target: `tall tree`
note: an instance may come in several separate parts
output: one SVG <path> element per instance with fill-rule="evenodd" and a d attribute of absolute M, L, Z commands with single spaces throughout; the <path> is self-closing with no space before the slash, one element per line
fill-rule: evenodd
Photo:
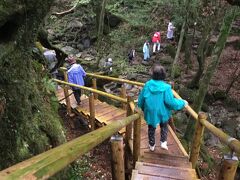
<path fill-rule="evenodd" d="M 188 17 L 189 13 L 188 13 L 191 0 L 185 0 L 185 4 L 184 2 L 185 8 L 185 15 L 184 22 L 183 22 L 180 34 L 180 36 L 179 40 L 176 54 L 172 65 L 171 74 L 171 78 L 173 79 L 175 75 L 176 67 L 179 57 L 183 42 L 184 34 L 185 36 L 186 27 L 188 19 Z"/>
<path fill-rule="evenodd" d="M 200 80 L 200 85 L 196 98 L 195 98 L 193 107 L 196 112 L 199 112 L 201 108 L 207 92 L 211 79 L 212 78 L 215 71 L 216 70 L 220 60 L 220 56 L 224 47 L 231 28 L 232 23 L 235 18 L 236 10 L 237 9 L 232 7 L 227 10 L 227 11 L 223 20 L 223 22 L 221 27 L 220 34 L 212 52 L 211 57 L 210 63 L 207 68 L 205 73 L 201 81 Z M 194 123 L 194 121 L 190 119 L 188 123 L 186 131 L 184 137 L 189 143 L 193 137 L 195 121 Z"/>
<path fill-rule="evenodd" d="M 49 96 L 46 91 L 43 79 L 40 75 L 42 72 L 42 67 L 37 61 L 33 59 L 32 49 L 41 23 L 48 12 L 53 0 L 45 0 L 39 1 L 31 0 L 19 1 L 10 0 L 6 1 L 0 1 L 0 108 L 0 170 L 29 157 L 44 151 L 65 141 L 65 137 L 63 129 L 58 117 L 57 111 L 52 108 Z"/>

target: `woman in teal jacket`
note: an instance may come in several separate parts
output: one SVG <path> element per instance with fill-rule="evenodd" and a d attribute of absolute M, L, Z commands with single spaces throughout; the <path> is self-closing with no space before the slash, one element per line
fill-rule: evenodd
<path fill-rule="evenodd" d="M 186 100 L 178 99 L 174 98 L 172 91 L 171 86 L 164 81 L 166 75 L 164 67 L 157 64 L 152 67 L 152 79 L 145 83 L 145 85 L 142 90 L 139 96 L 138 101 L 138 105 L 144 112 L 144 117 L 148 125 L 148 129 L 149 145 L 151 151 L 154 151 L 155 147 L 155 131 L 157 126 L 160 125 L 161 129 L 161 137 L 160 141 L 161 145 L 161 148 L 168 150 L 167 144 L 168 122 L 169 118 L 170 120 L 172 110 L 179 110 L 184 108 L 187 104 Z"/>

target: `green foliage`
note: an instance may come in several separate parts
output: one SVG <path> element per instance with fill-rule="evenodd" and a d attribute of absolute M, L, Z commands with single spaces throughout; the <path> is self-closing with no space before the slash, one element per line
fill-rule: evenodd
<path fill-rule="evenodd" d="M 73 163 L 72 168 L 71 167 L 68 177 L 69 175 L 69 179 L 74 180 L 82 180 L 86 179 L 85 174 L 89 171 L 90 167 L 89 159 L 88 156 L 84 155 L 82 157 Z"/>
<path fill-rule="evenodd" d="M 77 6 L 89 4 L 91 1 L 92 0 L 76 0 L 72 2 L 73 6 Z"/>

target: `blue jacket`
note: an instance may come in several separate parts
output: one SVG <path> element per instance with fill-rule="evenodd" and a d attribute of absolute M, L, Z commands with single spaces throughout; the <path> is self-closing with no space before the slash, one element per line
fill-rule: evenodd
<path fill-rule="evenodd" d="M 78 84 L 76 85 L 84 86 L 84 81 L 83 77 L 87 76 L 86 75 L 86 72 L 84 70 L 81 65 L 77 64 L 73 64 L 68 71 L 68 79 L 69 83 Z M 74 89 L 78 89 L 79 88 L 73 87 L 72 86 L 73 91 Z"/>
<path fill-rule="evenodd" d="M 181 100 L 183 99 L 178 99 L 174 98 L 172 91 L 171 86 L 163 81 L 159 80 L 148 80 L 150 81 L 146 82 L 139 96 L 138 101 L 138 107 L 140 107 L 144 112 L 144 117 L 148 125 L 152 125 L 153 127 L 157 127 L 158 124 L 167 122 L 171 116 L 171 110 L 179 110 L 185 107 L 185 101 Z"/>

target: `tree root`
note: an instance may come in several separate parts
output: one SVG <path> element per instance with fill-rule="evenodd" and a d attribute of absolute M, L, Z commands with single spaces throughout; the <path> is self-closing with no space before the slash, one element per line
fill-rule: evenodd
<path fill-rule="evenodd" d="M 76 3 L 73 7 L 65 11 L 59 12 L 53 12 L 52 15 L 59 15 L 57 16 L 69 14 L 73 12 L 74 12 L 75 8 L 77 7 L 78 3 Z"/>

